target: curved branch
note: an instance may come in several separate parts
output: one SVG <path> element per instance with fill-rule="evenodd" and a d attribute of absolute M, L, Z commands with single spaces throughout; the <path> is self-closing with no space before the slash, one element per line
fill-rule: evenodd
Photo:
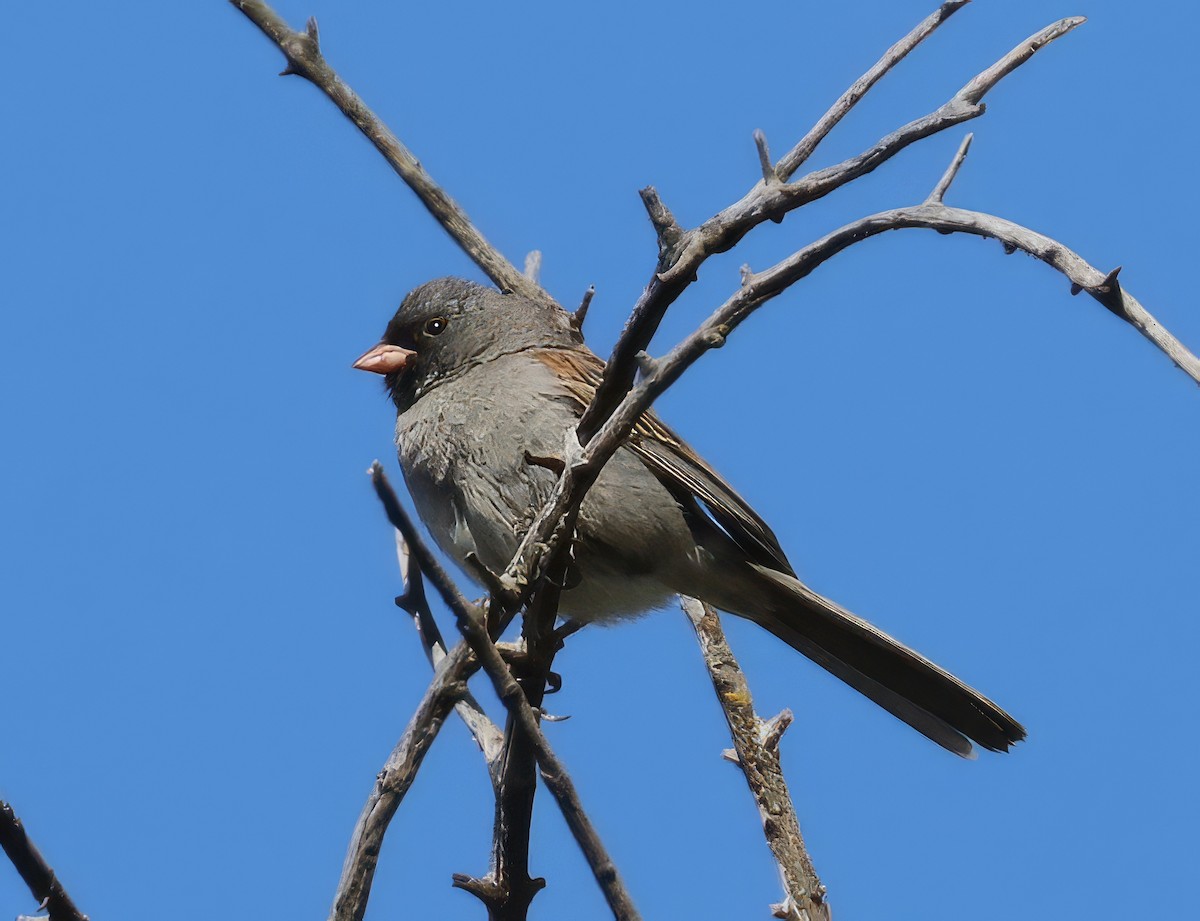
<path fill-rule="evenodd" d="M 489 242 L 471 222 L 463 209 L 426 172 L 419 161 L 327 63 L 320 51 L 318 31 L 315 18 L 310 18 L 304 32 L 296 32 L 263 0 L 229 0 L 232 4 L 248 17 L 284 54 L 289 64 L 282 73 L 300 75 L 318 88 L 359 128 L 459 246 L 503 292 L 513 292 L 541 301 L 552 300 L 534 279 L 526 277 Z"/>
<path fill-rule="evenodd" d="M 932 229 L 944 234 L 963 233 L 998 239 L 1009 253 L 1020 250 L 1055 268 L 1072 282 L 1072 295 L 1084 290 L 1111 312 L 1131 325 L 1162 351 L 1194 381 L 1200 385 L 1200 360 L 1160 323 L 1145 307 L 1122 287 L 1116 278 L 1119 268 L 1107 273 L 1095 268 L 1074 251 L 1051 238 L 998 216 L 946 206 L 933 198 L 918 206 L 884 211 L 847 224 L 766 271 L 749 276 L 742 291 L 721 308 L 719 321 L 735 327 L 756 307 L 782 291 L 849 246 L 888 231 L 911 228 Z"/>

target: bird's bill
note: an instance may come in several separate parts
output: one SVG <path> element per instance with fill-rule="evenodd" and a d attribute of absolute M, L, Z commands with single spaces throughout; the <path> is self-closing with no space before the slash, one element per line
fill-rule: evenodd
<path fill-rule="evenodd" d="M 399 346 L 383 343 L 379 343 L 361 356 L 353 363 L 352 368 L 384 375 L 404 371 L 409 359 L 417 353 Z"/>

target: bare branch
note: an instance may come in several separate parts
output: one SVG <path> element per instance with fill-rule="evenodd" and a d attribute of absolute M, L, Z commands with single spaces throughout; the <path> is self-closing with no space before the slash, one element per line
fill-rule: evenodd
<path fill-rule="evenodd" d="M 681 598 L 682 607 L 694 629 L 719 703 L 725 715 L 735 747 L 738 764 L 757 803 L 765 837 L 779 868 L 785 891 L 784 903 L 772 906 L 775 917 L 796 921 L 829 921 L 830 912 L 825 893 L 806 848 L 792 801 L 782 772 L 778 747 L 780 737 L 792 720 L 792 714 L 786 710 L 770 721 L 763 721 L 755 713 L 748 684 L 725 638 L 717 612 L 708 605 L 691 598 Z"/>
<path fill-rule="evenodd" d="M 29 838 L 21 821 L 7 802 L 0 801 L 0 846 L 39 904 L 39 909 L 47 910 L 49 921 L 88 921 L 87 917 L 77 907 L 37 847 Z"/>
<path fill-rule="evenodd" d="M 375 784 L 353 832 L 329 921 L 361 921 L 364 915 L 382 842 L 389 823 L 412 784 L 424 758 L 450 712 L 466 691 L 466 681 L 479 666 L 467 643 L 461 643 L 442 660 L 422 700 L 387 762 L 376 778 Z"/>
<path fill-rule="evenodd" d="M 327 63 L 321 53 L 315 19 L 310 19 L 305 32 L 295 32 L 267 3 L 260 0 L 229 0 L 232 4 L 247 16 L 284 54 L 288 63 L 283 73 L 300 75 L 317 87 L 354 123 L 379 151 L 395 171 L 416 194 L 427 209 L 463 250 L 503 292 L 515 292 L 539 301 L 552 300 L 539 285 L 524 276 L 477 230 L 461 207 L 431 178 L 417 159 Z"/>
<path fill-rule="evenodd" d="M 743 198 L 694 229 L 684 232 L 670 250 L 674 260 L 664 272 L 661 235 L 659 267 L 645 288 L 609 360 L 595 399 L 584 415 L 578 430 L 581 443 L 588 443 L 633 384 L 637 369 L 634 356 L 647 348 L 666 310 L 694 280 L 700 267 L 709 256 L 730 250 L 752 229 L 767 220 L 779 221 L 789 212 L 825 196 L 882 165 L 912 143 L 984 114 L 981 98 L 991 88 L 1048 43 L 1071 31 L 1085 20 L 1077 18 L 1058 21 L 1030 37 L 976 77 L 938 109 L 899 128 L 858 155 L 833 166 L 809 174 L 790 183 L 757 183 Z M 934 16 L 943 19 L 958 7 L 953 4 L 944 4 Z M 781 177 L 789 176 L 787 156 L 775 168 Z M 911 36 L 921 32 L 924 22 Z"/>
<path fill-rule="evenodd" d="M 615 918 L 623 921 L 640 917 L 630 898 L 618 871 L 581 804 L 573 782 L 539 727 L 538 718 L 492 640 L 478 611 L 463 598 L 424 542 L 391 487 L 380 465 L 376 462 L 371 469 L 374 486 L 392 524 L 400 531 L 425 575 L 432 581 L 455 617 L 458 626 L 518 727 L 533 746 L 543 778 L 585 856 Z M 573 523 L 573 515 L 563 515 L 563 519 Z"/>

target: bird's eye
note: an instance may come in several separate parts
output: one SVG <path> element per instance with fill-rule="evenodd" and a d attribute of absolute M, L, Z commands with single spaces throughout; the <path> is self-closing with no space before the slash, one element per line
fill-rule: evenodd
<path fill-rule="evenodd" d="M 436 317 L 427 321 L 423 328 L 424 333 L 429 336 L 438 336 L 446 329 L 447 323 L 446 318 L 440 317 Z"/>

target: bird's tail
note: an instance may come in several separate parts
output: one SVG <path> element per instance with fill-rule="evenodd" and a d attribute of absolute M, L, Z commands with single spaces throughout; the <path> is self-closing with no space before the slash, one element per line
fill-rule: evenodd
<path fill-rule="evenodd" d="M 962 757 L 974 757 L 969 738 L 988 750 L 1004 751 L 1027 736 L 1024 728 L 996 704 L 908 647 L 815 592 L 790 575 L 750 563 L 771 587 L 758 601 L 753 612 L 734 610 L 754 621 L 935 742 Z"/>

